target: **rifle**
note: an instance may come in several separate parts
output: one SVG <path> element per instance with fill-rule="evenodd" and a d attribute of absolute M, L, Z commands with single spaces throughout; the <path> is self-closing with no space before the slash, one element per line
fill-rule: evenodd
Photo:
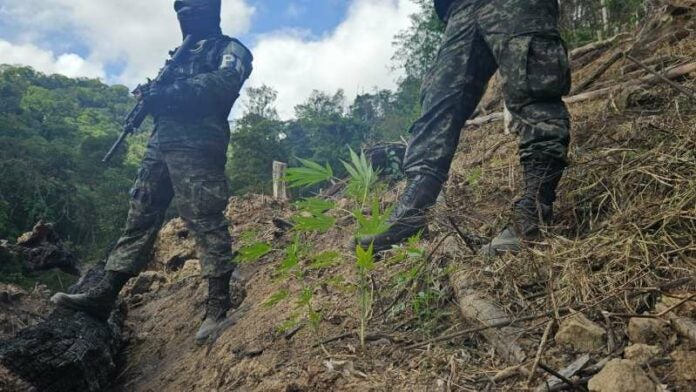
<path fill-rule="evenodd" d="M 108 163 L 119 147 L 123 143 L 127 136 L 135 132 L 140 126 L 150 112 L 149 104 L 137 93 L 154 84 L 168 83 L 171 79 L 174 67 L 193 46 L 195 42 L 192 35 L 187 35 L 182 44 L 173 55 L 171 59 L 166 61 L 165 65 L 154 80 L 150 81 L 144 86 L 139 84 L 134 91 L 137 100 L 135 105 L 126 116 L 121 133 L 116 141 L 104 157 L 102 162 Z"/>

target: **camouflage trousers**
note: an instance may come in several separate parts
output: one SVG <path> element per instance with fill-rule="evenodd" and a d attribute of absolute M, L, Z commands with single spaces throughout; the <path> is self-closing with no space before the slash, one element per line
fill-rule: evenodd
<path fill-rule="evenodd" d="M 222 140 L 203 138 L 197 140 L 183 139 L 160 142 L 156 132 L 149 142 L 134 186 L 131 192 L 130 208 L 125 229 L 108 259 L 106 269 L 134 275 L 140 272 L 148 263 L 156 236 L 163 223 L 165 213 L 175 194 L 179 213 L 194 234 L 204 277 L 217 277 L 235 269 L 228 223 L 223 213 L 228 201 L 228 192 L 225 169 L 228 136 Z"/>
<path fill-rule="evenodd" d="M 565 159 L 570 138 L 569 131 L 570 125 L 569 114 L 561 97 L 569 92 L 571 83 L 567 51 L 557 28 L 558 5 L 556 0 L 455 0 L 450 11 L 444 37 L 434 65 L 424 79 L 421 92 L 422 114 L 412 127 L 412 134 L 405 158 L 404 168 L 407 175 L 428 174 L 445 181 L 458 143 L 461 130 L 478 105 L 492 75 L 499 69 L 502 79 L 504 100 L 512 118 L 512 128 L 519 136 L 519 151 L 521 160 L 540 158 Z"/>

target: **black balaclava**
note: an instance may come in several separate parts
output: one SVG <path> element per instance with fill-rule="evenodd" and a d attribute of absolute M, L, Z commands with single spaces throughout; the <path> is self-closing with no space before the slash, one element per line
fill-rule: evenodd
<path fill-rule="evenodd" d="M 175 0 L 174 6 L 183 36 L 192 35 L 197 38 L 201 39 L 222 34 L 220 26 L 221 0 Z"/>

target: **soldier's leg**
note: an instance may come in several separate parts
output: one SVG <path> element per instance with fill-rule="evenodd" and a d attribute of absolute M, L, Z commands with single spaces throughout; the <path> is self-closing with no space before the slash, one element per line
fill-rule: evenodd
<path fill-rule="evenodd" d="M 147 148 L 145 156 L 138 171 L 136 182 L 130 193 L 130 208 L 125 228 L 122 235 L 109 255 L 105 269 L 133 276 L 139 273 L 149 262 L 153 246 L 157 235 L 163 223 L 166 211 L 173 197 L 173 189 L 166 164 L 156 144 L 150 143 Z"/>
<path fill-rule="evenodd" d="M 148 146 L 134 186 L 131 192 L 130 208 L 124 232 L 109 256 L 104 277 L 96 286 L 91 288 L 85 293 L 72 294 L 58 293 L 51 299 L 55 304 L 86 312 L 103 319 L 108 317 L 120 290 L 130 277 L 140 272 L 148 261 L 156 235 L 162 224 L 165 212 L 172 199 L 173 191 L 166 166 L 155 144 L 151 142 Z"/>
<path fill-rule="evenodd" d="M 412 236 L 425 227 L 424 210 L 434 204 L 448 173 L 459 139 L 462 128 L 477 106 L 489 80 L 496 69 L 496 64 L 477 27 L 475 5 L 468 4 L 451 11 L 442 43 L 434 65 L 424 80 L 421 93 L 422 115 L 411 127 L 412 135 L 405 155 L 404 168 L 407 178 L 407 185 L 389 221 L 391 227 L 381 235 L 359 238 L 359 244 L 366 249 L 372 243 L 376 252 L 384 250 Z"/>
<path fill-rule="evenodd" d="M 236 266 L 233 260 L 230 235 L 228 229 L 229 223 L 223 214 L 228 202 L 228 187 L 225 173 L 226 151 L 227 145 L 200 141 L 192 141 L 173 144 L 165 148 L 164 153 L 177 199 L 177 207 L 181 216 L 194 234 L 201 263 L 202 276 L 206 278 L 220 277 L 234 270 Z"/>
<path fill-rule="evenodd" d="M 540 225 L 551 220 L 556 188 L 563 172 L 570 137 L 569 133 L 570 123 L 568 111 L 561 97 L 569 92 L 571 80 L 566 48 L 557 29 L 558 5 L 557 0 L 492 0 L 482 7 L 480 19 L 485 37 L 497 59 L 503 81 L 503 89 L 506 105 L 512 116 L 512 129 L 520 135 L 519 152 L 524 171 L 524 194 L 515 204 L 511 224 L 490 244 L 482 249 L 483 253 L 491 255 L 501 250 L 519 250 L 522 240 L 534 240 L 540 237 Z"/>
<path fill-rule="evenodd" d="M 477 26 L 475 5 L 469 4 L 452 11 L 434 65 L 424 79 L 421 92 L 422 115 L 411 127 L 411 136 L 405 157 L 404 170 L 409 177 L 417 175 L 426 175 L 434 177 L 442 183 L 446 180 L 451 162 L 457 147 L 462 128 L 477 106 L 486 88 L 488 82 L 497 68 L 494 58 Z"/>
<path fill-rule="evenodd" d="M 227 181 L 224 172 L 227 143 L 217 143 L 201 141 L 191 141 L 174 144 L 165 153 L 167 164 L 171 172 L 180 214 L 192 230 L 195 236 L 201 265 L 202 274 L 208 281 L 208 293 L 205 318 L 195 337 L 196 343 L 204 343 L 222 325 L 231 306 L 230 295 L 230 280 L 232 271 L 236 268 L 231 247 L 231 239 L 228 229 L 228 223 L 224 214 L 228 199 Z"/>

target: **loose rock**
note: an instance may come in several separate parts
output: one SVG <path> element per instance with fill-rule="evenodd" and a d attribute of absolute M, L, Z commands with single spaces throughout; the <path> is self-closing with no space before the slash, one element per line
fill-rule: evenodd
<path fill-rule="evenodd" d="M 176 271 L 183 267 L 184 263 L 188 260 L 197 258 L 196 254 L 195 239 L 183 220 L 178 217 L 168 222 L 161 230 L 155 243 L 153 261 L 157 266 L 167 271 Z"/>
<path fill-rule="evenodd" d="M 602 371 L 595 376 L 589 381 L 588 385 L 590 392 L 656 392 L 657 388 L 653 382 L 641 368 L 639 365 L 632 361 L 624 359 L 613 359 L 604 367 Z"/>
<path fill-rule="evenodd" d="M 604 344 L 606 336 L 606 331 L 601 327 L 587 318 L 581 313 L 575 313 L 562 322 L 558 332 L 555 337 L 555 341 L 559 344 L 572 346 L 576 351 L 587 352 L 598 350 L 602 348 Z"/>
<path fill-rule="evenodd" d="M 200 275 L 201 272 L 200 261 L 196 259 L 192 259 L 186 261 L 183 266 L 178 272 L 175 279 L 179 280 L 181 279 Z"/>
<path fill-rule="evenodd" d="M 658 346 L 642 344 L 643 343 L 636 343 L 638 344 L 633 344 L 625 348 L 624 353 L 624 358 L 635 362 L 640 364 L 645 363 L 654 358 L 658 356 L 662 351 L 660 347 Z"/>
<path fill-rule="evenodd" d="M 671 357 L 674 361 L 674 365 L 675 375 L 679 380 L 690 381 L 696 381 L 696 351 L 676 351 L 671 354 Z"/>
<path fill-rule="evenodd" d="M 135 278 L 132 286 L 130 290 L 131 295 L 139 294 L 143 294 L 148 292 L 152 290 L 156 291 L 160 284 L 167 281 L 167 278 L 161 273 L 154 271 L 145 271 L 140 274 Z"/>
<path fill-rule="evenodd" d="M 630 318 L 628 326 L 628 334 L 629 340 L 633 343 L 654 344 L 660 342 L 665 341 L 669 335 L 669 324 L 663 320 L 650 318 Z"/>

